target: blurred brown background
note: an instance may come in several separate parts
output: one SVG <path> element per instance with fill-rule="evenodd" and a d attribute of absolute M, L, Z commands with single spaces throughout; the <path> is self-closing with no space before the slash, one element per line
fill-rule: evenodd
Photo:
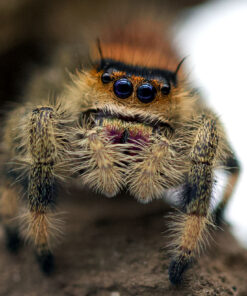
<path fill-rule="evenodd" d="M 32 74 L 32 69 L 48 63 L 51 51 L 61 44 L 75 44 L 82 41 L 82 30 L 88 23 L 93 24 L 94 20 L 102 15 L 113 6 L 118 10 L 118 2 L 106 0 L 102 1 L 56 0 L 1 0 L 0 3 L 0 96 L 1 103 L 5 101 L 14 101 L 23 96 L 23 87 Z M 192 7 L 206 1 L 194 0 L 178 0 L 168 1 L 157 0 L 152 2 L 153 7 L 159 7 L 165 11 L 169 10 L 169 15 L 176 18 L 183 9 Z M 134 1 L 145 9 L 146 1 Z"/>

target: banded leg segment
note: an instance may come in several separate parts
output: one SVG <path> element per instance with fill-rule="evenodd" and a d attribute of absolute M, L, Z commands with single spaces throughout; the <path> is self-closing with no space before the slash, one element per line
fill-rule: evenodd
<path fill-rule="evenodd" d="M 52 230 L 51 211 L 54 205 L 56 196 L 55 191 L 55 171 L 54 166 L 59 160 L 59 146 L 56 128 L 57 121 L 59 120 L 56 113 L 52 107 L 41 107 L 33 110 L 32 113 L 29 125 L 29 134 L 28 153 L 30 157 L 30 165 L 28 183 L 28 194 L 29 212 L 26 216 L 26 220 L 28 224 L 27 231 L 27 235 L 34 243 L 38 258 L 42 268 L 45 272 L 49 272 L 52 267 L 51 242 Z"/>
<path fill-rule="evenodd" d="M 207 224 L 209 224 L 209 208 L 213 182 L 213 167 L 218 145 L 218 134 L 215 120 L 203 117 L 201 121 L 201 125 L 198 130 L 194 144 L 190 154 L 191 165 L 183 191 L 183 206 L 184 216 L 176 227 L 180 229 L 180 237 L 176 243 L 176 251 L 173 259 L 170 265 L 169 272 L 170 281 L 175 285 L 181 281 L 183 272 L 192 260 L 195 255 L 200 249 L 204 241 L 207 230 Z"/>

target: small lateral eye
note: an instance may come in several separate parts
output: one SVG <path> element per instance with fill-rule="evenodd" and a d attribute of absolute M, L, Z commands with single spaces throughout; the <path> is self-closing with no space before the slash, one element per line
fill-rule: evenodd
<path fill-rule="evenodd" d="M 101 79 L 104 84 L 110 83 L 112 80 L 112 78 L 110 74 L 106 72 L 102 74 Z"/>
<path fill-rule="evenodd" d="M 113 89 L 116 96 L 122 99 L 128 98 L 132 93 L 133 91 L 133 86 L 131 82 L 127 79 L 126 78 L 122 78 L 118 80 L 114 83 Z"/>
<path fill-rule="evenodd" d="M 169 83 L 166 83 L 162 85 L 161 88 L 161 93 L 164 95 L 168 95 L 170 92 L 170 88 L 171 88 Z"/>
<path fill-rule="evenodd" d="M 155 87 L 148 83 L 145 83 L 138 87 L 137 92 L 137 96 L 140 101 L 144 103 L 148 103 L 154 100 L 156 94 L 156 90 Z"/>

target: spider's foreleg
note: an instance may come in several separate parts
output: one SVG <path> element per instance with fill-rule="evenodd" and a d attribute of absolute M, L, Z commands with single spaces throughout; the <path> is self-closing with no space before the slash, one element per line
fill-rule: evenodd
<path fill-rule="evenodd" d="M 184 186 L 183 195 L 183 207 L 184 213 L 175 226 L 180 232 L 178 239 L 175 243 L 176 246 L 173 260 L 170 262 L 169 273 L 170 280 L 174 285 L 180 282 L 182 278 L 182 274 L 194 256 L 200 249 L 205 239 L 205 235 L 207 231 L 207 226 L 210 222 L 209 211 L 210 200 L 212 192 L 213 178 L 213 166 L 217 154 L 218 140 L 218 134 L 215 120 L 203 117 L 200 123 L 190 155 L 190 159 L 191 163 L 186 182 Z"/>
<path fill-rule="evenodd" d="M 26 215 L 26 220 L 28 224 L 26 231 L 27 237 L 34 243 L 39 263 L 45 272 L 49 272 L 52 267 L 51 240 L 55 230 L 56 220 L 53 218 L 52 211 L 55 204 L 56 192 L 56 165 L 60 162 L 64 160 L 66 153 L 62 153 L 64 146 L 62 137 L 58 127 L 61 120 L 54 107 L 40 107 L 33 110 L 28 125 L 28 133 L 27 152 L 29 159 L 29 170 L 27 194 L 29 211 Z"/>

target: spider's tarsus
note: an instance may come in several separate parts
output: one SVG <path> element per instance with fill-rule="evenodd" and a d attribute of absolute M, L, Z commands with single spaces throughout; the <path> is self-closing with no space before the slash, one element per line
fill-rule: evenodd
<path fill-rule="evenodd" d="M 54 257 L 52 253 L 48 251 L 46 252 L 42 252 L 41 254 L 37 254 L 36 252 L 36 257 L 39 264 L 40 268 L 45 275 L 50 275 L 54 270 Z"/>
<path fill-rule="evenodd" d="M 188 268 L 189 264 L 189 261 L 182 257 L 180 257 L 180 258 L 172 260 L 170 264 L 168 274 L 169 272 L 169 277 L 170 281 L 173 285 L 177 285 L 181 283 L 183 279 L 182 274 L 183 276 L 184 271 Z"/>

